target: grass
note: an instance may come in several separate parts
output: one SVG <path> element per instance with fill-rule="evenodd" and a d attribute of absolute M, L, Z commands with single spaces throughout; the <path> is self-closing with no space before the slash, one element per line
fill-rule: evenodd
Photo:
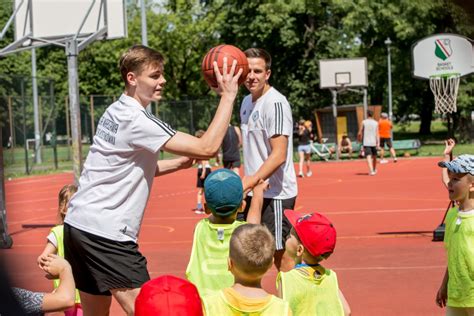
<path fill-rule="evenodd" d="M 441 156 L 444 149 L 444 145 L 443 141 L 446 137 L 447 133 L 447 128 L 444 122 L 436 120 L 431 123 L 431 135 L 426 136 L 422 136 L 418 133 L 420 122 L 416 121 L 399 124 L 394 124 L 394 139 L 412 139 L 416 138 L 422 140 L 422 145 L 418 152 L 414 150 L 408 150 L 411 156 Z M 36 175 L 49 174 L 68 171 L 72 171 L 72 151 L 67 145 L 58 145 L 57 150 L 58 168 L 55 170 L 54 161 L 53 149 L 49 147 L 44 148 L 42 152 L 43 164 L 35 164 L 32 149 L 28 153 L 28 163 L 30 171 L 30 175 Z M 17 146 L 14 150 L 8 149 L 3 150 L 5 169 L 5 178 L 15 178 L 28 176 L 25 170 L 25 156 L 24 149 Z M 458 144 L 455 148 L 455 155 L 463 154 L 474 154 L 474 146 L 471 144 Z M 83 144 L 82 149 L 82 155 L 85 160 L 89 149 L 89 144 Z M 162 153 L 159 159 L 168 159 L 174 156 L 168 153 Z M 313 154 L 312 160 L 315 161 L 321 160 Z M 294 158 L 294 162 L 298 161 L 298 156 L 295 151 Z M 400 156 L 405 153 L 399 150 L 396 155 Z M 356 152 L 352 155 L 356 158 Z M 387 156 L 389 151 L 386 151 Z M 342 158 L 347 160 L 347 157 Z"/>

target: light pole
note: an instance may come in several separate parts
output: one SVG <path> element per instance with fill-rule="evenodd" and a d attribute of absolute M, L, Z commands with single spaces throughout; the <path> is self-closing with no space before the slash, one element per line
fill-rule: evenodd
<path fill-rule="evenodd" d="M 390 44 L 391 46 L 392 42 L 388 36 L 384 43 L 386 44 L 387 48 L 387 57 L 388 77 L 388 112 L 389 120 L 392 121 L 392 91 L 391 70 L 391 49 Z"/>

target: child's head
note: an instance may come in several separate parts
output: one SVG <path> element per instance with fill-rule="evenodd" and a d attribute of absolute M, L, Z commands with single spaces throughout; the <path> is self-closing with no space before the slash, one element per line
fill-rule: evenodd
<path fill-rule="evenodd" d="M 162 54 L 155 50 L 145 46 L 141 45 L 134 45 L 125 52 L 121 57 L 119 62 L 119 66 L 122 78 L 126 86 L 128 86 L 127 74 L 131 72 L 138 75 L 144 70 L 149 67 L 158 68 L 162 68 L 164 63 L 164 58 Z"/>
<path fill-rule="evenodd" d="M 197 130 L 195 133 L 195 137 L 200 138 L 205 134 L 205 131 L 203 130 Z"/>
<path fill-rule="evenodd" d="M 197 288 L 193 284 L 186 280 L 170 275 L 164 275 L 146 282 L 141 288 L 140 292 L 137 297 L 135 303 L 135 316 L 168 315 L 180 315 L 201 316 L 203 315 L 201 302 Z"/>
<path fill-rule="evenodd" d="M 448 169 L 449 182 L 448 183 L 449 196 L 450 200 L 461 202 L 473 198 L 474 192 L 474 155 L 464 154 L 466 155 L 461 155 L 449 162 L 442 161 L 438 163 L 439 166 Z"/>
<path fill-rule="evenodd" d="M 264 226 L 257 224 L 244 224 L 235 229 L 231 237 L 229 245 L 229 269 L 235 277 L 251 281 L 255 281 L 261 279 L 271 266 L 273 262 L 273 258 L 275 250 L 275 242 L 273 237 L 269 230 Z"/>
<path fill-rule="evenodd" d="M 231 216 L 235 216 L 242 204 L 243 196 L 243 186 L 240 177 L 234 172 L 228 169 L 218 169 L 218 170 L 211 172 L 204 182 L 204 191 L 206 203 L 206 209 L 211 211 L 213 215 L 219 218 L 227 218 Z"/>
<path fill-rule="evenodd" d="M 71 198 L 77 191 L 77 186 L 73 184 L 68 184 L 70 185 L 65 185 L 60 191 L 58 195 L 58 219 L 62 224 L 64 221 L 64 219 L 67 212 L 69 202 Z"/>
<path fill-rule="evenodd" d="M 285 210 L 285 215 L 293 226 L 290 232 L 289 237 L 286 242 L 286 251 L 290 257 L 294 258 L 298 262 L 304 261 L 309 264 L 316 264 L 323 260 L 328 258 L 333 252 L 336 244 L 336 230 L 330 221 L 325 217 L 317 212 L 305 215 L 291 210 Z"/>

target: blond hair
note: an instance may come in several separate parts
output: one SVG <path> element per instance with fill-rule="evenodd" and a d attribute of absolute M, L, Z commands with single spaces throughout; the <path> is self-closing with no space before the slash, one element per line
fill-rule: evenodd
<path fill-rule="evenodd" d="M 257 224 L 244 224 L 235 229 L 230 239 L 229 252 L 229 257 L 240 271 L 253 275 L 262 275 L 272 266 L 275 249 L 275 242 L 273 237 L 269 230 L 264 226 Z"/>
<path fill-rule="evenodd" d="M 163 55 L 159 52 L 155 50 L 145 46 L 141 45 L 134 45 L 125 52 L 121 57 L 119 63 L 119 67 L 123 81 L 124 81 L 126 86 L 128 86 L 127 75 L 129 72 L 133 72 L 139 74 L 148 66 L 156 67 L 160 67 L 164 64 L 164 59 Z"/>
<path fill-rule="evenodd" d="M 63 186 L 58 195 L 58 220 L 60 224 L 63 224 L 66 213 L 68 208 L 69 202 L 72 197 L 77 191 L 77 186 L 73 184 L 71 184 Z"/>

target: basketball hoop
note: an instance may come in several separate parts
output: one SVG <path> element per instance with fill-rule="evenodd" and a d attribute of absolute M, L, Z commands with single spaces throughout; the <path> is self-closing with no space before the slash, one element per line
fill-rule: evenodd
<path fill-rule="evenodd" d="M 435 113 L 441 114 L 452 113 L 457 111 L 456 105 L 459 85 L 460 79 L 460 73 L 454 73 L 452 74 L 447 74 L 443 75 L 433 76 L 429 78 L 431 91 L 433 92 L 435 99 Z"/>

